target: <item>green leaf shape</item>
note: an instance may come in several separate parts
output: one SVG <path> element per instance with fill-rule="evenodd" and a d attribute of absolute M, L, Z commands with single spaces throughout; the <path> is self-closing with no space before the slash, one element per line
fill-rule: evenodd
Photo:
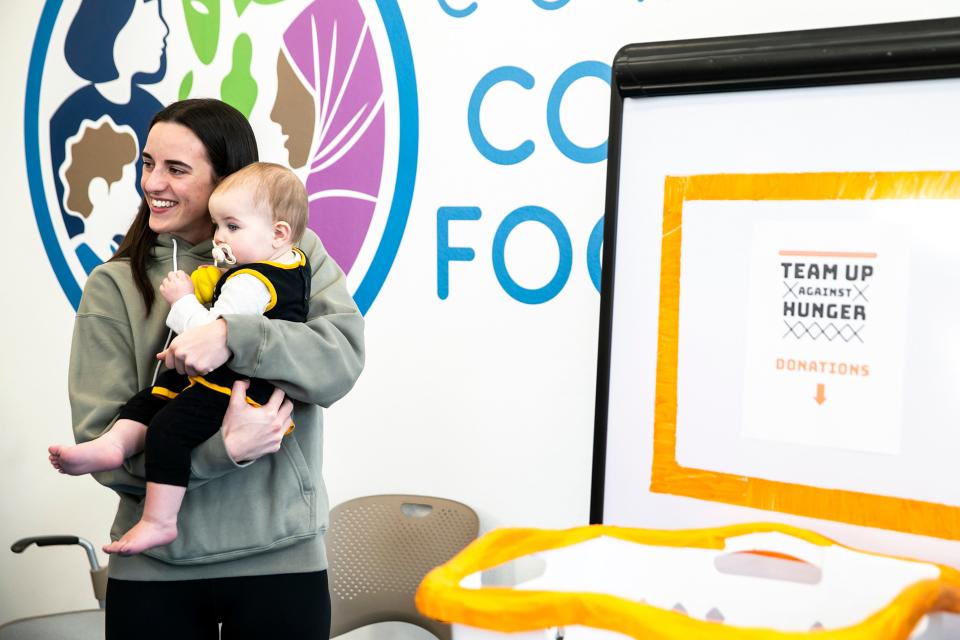
<path fill-rule="evenodd" d="M 252 57 L 252 42 L 250 36 L 245 33 L 240 33 L 236 39 L 233 46 L 232 67 L 221 83 L 221 99 L 234 107 L 249 118 L 256 100 L 258 89 L 257 84 L 252 75 L 250 69 Z"/>
<path fill-rule="evenodd" d="M 186 73 L 181 82 L 178 92 L 178 100 L 183 100 L 189 97 L 193 82 L 193 71 L 191 70 Z"/>
<path fill-rule="evenodd" d="M 220 24 L 220 0 L 182 0 L 184 14 L 191 43 L 198 58 L 205 66 L 211 63 L 216 54 L 219 40 Z"/>

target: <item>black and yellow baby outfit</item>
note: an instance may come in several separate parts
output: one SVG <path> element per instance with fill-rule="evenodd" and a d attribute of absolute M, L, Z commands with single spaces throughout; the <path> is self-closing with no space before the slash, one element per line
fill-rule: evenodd
<path fill-rule="evenodd" d="M 148 425 L 145 449 L 146 479 L 151 482 L 187 487 L 190 474 L 191 450 L 212 436 L 220 429 L 229 401 L 232 385 L 239 379 L 249 379 L 250 383 L 246 396 L 247 402 L 255 406 L 266 404 L 275 388 L 268 380 L 247 377 L 236 373 L 225 364 L 206 375 L 189 377 L 170 370 L 160 375 L 155 385 L 138 393 L 121 409 L 119 417 L 131 419 Z M 214 304 L 219 299 L 224 285 L 230 278 L 243 274 L 252 276 L 261 281 L 270 293 L 270 300 L 264 312 L 265 318 L 301 322 L 306 322 L 309 303 L 311 270 L 305 254 L 295 249 L 301 261 L 289 265 L 272 262 L 259 262 L 236 266 L 223 274 L 218 281 L 213 294 Z"/>

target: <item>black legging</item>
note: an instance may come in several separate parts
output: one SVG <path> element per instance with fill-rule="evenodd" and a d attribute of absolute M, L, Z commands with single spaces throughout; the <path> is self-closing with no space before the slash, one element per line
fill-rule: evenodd
<path fill-rule="evenodd" d="M 327 640 L 330 630 L 330 602 L 326 571 L 316 572 L 184 581 L 146 582 L 109 579 L 106 600 L 106 640 L 213 640 L 219 637 L 225 640 L 238 640 L 271 638 Z M 222 623 L 222 635 L 218 636 L 218 623 Z"/>

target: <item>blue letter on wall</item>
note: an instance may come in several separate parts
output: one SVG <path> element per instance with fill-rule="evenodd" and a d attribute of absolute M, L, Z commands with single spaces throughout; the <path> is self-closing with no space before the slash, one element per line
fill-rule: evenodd
<path fill-rule="evenodd" d="M 557 148 L 566 156 L 576 162 L 587 164 L 599 162 L 606 159 L 607 149 L 606 141 L 597 146 L 588 148 L 577 145 L 571 141 L 563 130 L 560 120 L 560 106 L 565 93 L 576 80 L 586 77 L 596 77 L 610 84 L 611 69 L 609 65 L 596 61 L 585 61 L 573 65 L 562 73 L 555 83 L 549 95 L 547 109 L 547 123 L 550 134 Z"/>
<path fill-rule="evenodd" d="M 480 119 L 480 111 L 482 103 L 488 91 L 497 84 L 503 82 L 513 82 L 528 90 L 534 86 L 535 80 L 529 73 L 519 67 L 503 66 L 492 70 L 481 79 L 475 88 L 470 99 L 468 109 L 468 127 L 471 138 L 475 146 L 482 155 L 492 162 L 503 165 L 511 165 L 521 162 L 533 153 L 535 146 L 532 140 L 525 140 L 515 148 L 505 150 L 494 147 L 485 137 L 481 128 Z"/>
<path fill-rule="evenodd" d="M 492 253 L 495 274 L 503 289 L 517 301 L 528 304 L 539 304 L 549 301 L 561 291 L 569 277 L 572 265 L 572 247 L 569 235 L 563 224 L 555 214 L 544 208 L 536 206 L 524 206 L 513 211 L 502 221 L 495 234 Z M 507 270 L 504 252 L 508 236 L 517 225 L 529 221 L 540 222 L 551 231 L 558 245 L 559 257 L 557 269 L 551 280 L 540 289 L 528 289 L 516 283 Z"/>
<path fill-rule="evenodd" d="M 440 299 L 446 299 L 449 294 L 449 262 L 454 261 L 472 261 L 475 256 L 474 250 L 469 248 L 449 246 L 449 221 L 454 220 L 478 220 L 481 216 L 481 208 L 473 207 L 440 207 L 437 211 L 437 270 L 438 274 L 437 291 Z"/>

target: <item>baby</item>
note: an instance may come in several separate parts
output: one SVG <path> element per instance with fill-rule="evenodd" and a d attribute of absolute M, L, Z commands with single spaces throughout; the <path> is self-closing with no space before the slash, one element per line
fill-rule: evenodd
<path fill-rule="evenodd" d="M 305 322 L 307 317 L 311 271 L 305 255 L 294 246 L 305 231 L 309 202 L 303 185 L 291 170 L 276 164 L 254 163 L 225 178 L 209 197 L 209 211 L 215 226 L 215 256 L 224 255 L 238 264 L 218 277 L 212 296 L 212 308 L 202 306 L 193 278 L 181 271 L 171 271 L 160 285 L 160 292 L 171 306 L 166 322 L 179 335 L 229 314 L 263 314 L 266 318 Z M 164 372 L 152 387 L 141 391 L 123 406 L 113 427 L 94 440 L 73 446 L 55 445 L 49 447 L 49 462 L 62 473 L 76 475 L 119 468 L 126 458 L 144 450 L 146 458 L 146 495 L 142 520 L 117 540 L 103 548 L 107 553 L 134 554 L 172 542 L 177 536 L 177 519 L 190 475 L 191 450 L 216 433 L 221 425 L 234 381 L 244 378 L 224 365 L 203 376 L 183 376 L 172 370 Z M 251 379 L 246 400 L 256 406 L 267 403 L 274 387 L 265 380 Z"/>

